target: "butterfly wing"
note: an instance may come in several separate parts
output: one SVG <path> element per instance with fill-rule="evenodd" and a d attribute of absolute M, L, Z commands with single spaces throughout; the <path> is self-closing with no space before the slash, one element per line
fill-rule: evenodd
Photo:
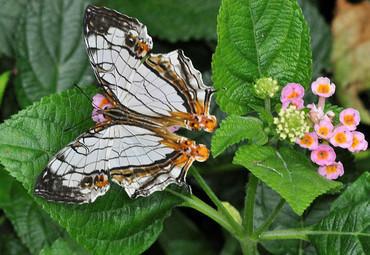
<path fill-rule="evenodd" d="M 212 89 L 204 85 L 200 72 L 195 69 L 190 61 L 180 49 L 166 54 L 149 54 L 143 59 L 138 54 L 135 46 L 132 47 L 129 39 L 134 30 L 138 36 L 135 44 L 146 44 L 151 46 L 151 40 L 144 26 L 139 21 L 105 8 L 89 7 L 85 15 L 85 40 L 89 57 L 95 73 L 104 89 L 115 98 L 120 105 L 129 111 L 152 118 L 157 118 L 157 122 L 166 125 L 166 121 L 159 121 L 158 118 L 170 120 L 174 115 L 184 118 L 188 118 L 193 115 L 208 115 L 209 106 Z"/>
<path fill-rule="evenodd" d="M 109 178 L 124 187 L 130 196 L 148 195 L 155 191 L 164 189 L 169 184 L 175 182 L 180 183 L 184 181 L 184 176 L 191 159 L 179 160 L 183 157 L 182 153 L 174 147 L 167 146 L 168 142 L 175 144 L 176 140 L 175 136 L 166 137 L 147 128 L 130 125 L 109 125 L 105 127 L 93 129 L 79 137 L 58 153 L 49 163 L 39 177 L 35 189 L 36 194 L 49 200 L 76 203 L 94 202 L 97 197 L 105 194 L 109 188 Z"/>
<path fill-rule="evenodd" d="M 84 29 L 85 41 L 88 55 L 96 76 L 100 83 L 109 95 L 113 97 L 117 101 L 121 101 L 124 96 L 122 93 L 129 88 L 131 77 L 136 71 L 136 69 L 141 63 L 142 59 L 152 47 L 152 39 L 147 33 L 146 27 L 136 19 L 119 13 L 113 10 L 102 7 L 88 6 L 86 9 L 84 19 Z"/>

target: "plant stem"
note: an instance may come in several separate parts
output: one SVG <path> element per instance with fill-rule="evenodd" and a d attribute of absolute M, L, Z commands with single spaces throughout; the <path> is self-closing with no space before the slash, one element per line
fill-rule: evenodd
<path fill-rule="evenodd" d="M 219 211 L 224 215 L 229 223 L 239 234 L 240 235 L 242 234 L 243 230 L 240 224 L 239 225 L 236 221 L 218 198 L 199 173 L 197 169 L 193 166 L 191 172 L 193 177 L 195 178 L 199 185 L 207 195 L 210 199 L 216 206 Z"/>
<path fill-rule="evenodd" d="M 170 189 L 166 189 L 166 191 L 180 198 L 184 201 L 181 206 L 189 207 L 194 209 L 202 213 L 210 218 L 216 222 L 228 231 L 236 238 L 238 238 L 239 234 L 233 228 L 230 224 L 224 217 L 222 214 L 197 197 L 193 195 L 187 196 L 175 191 Z"/>
<path fill-rule="evenodd" d="M 267 230 L 269 227 L 273 222 L 276 217 L 284 205 L 285 203 L 285 201 L 282 197 L 279 202 L 273 211 L 269 216 L 265 222 L 254 232 L 255 236 L 258 237 L 258 235 Z"/>
<path fill-rule="evenodd" d="M 284 230 L 276 230 L 264 232 L 259 235 L 259 239 L 266 240 L 289 239 L 293 239 L 308 240 L 307 232 L 306 234 L 307 229 L 286 229 Z"/>
<path fill-rule="evenodd" d="M 272 99 L 268 98 L 264 100 L 265 104 L 265 110 L 269 113 L 271 114 L 271 100 Z"/>
<path fill-rule="evenodd" d="M 250 171 L 249 176 L 249 181 L 247 185 L 247 189 L 245 199 L 245 204 L 243 220 L 243 225 L 246 231 L 247 236 L 251 236 L 253 232 L 253 227 L 254 211 L 255 197 L 258 181 L 258 180 Z"/>

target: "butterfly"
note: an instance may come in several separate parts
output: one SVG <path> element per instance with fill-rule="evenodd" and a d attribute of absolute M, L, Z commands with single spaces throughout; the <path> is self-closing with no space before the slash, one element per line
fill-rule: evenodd
<path fill-rule="evenodd" d="M 154 192 L 165 189 L 171 183 L 184 185 L 187 171 L 194 161 L 204 161 L 208 159 L 209 152 L 206 146 L 174 133 L 177 128 L 181 127 L 191 130 L 204 130 L 212 133 L 217 125 L 217 119 L 209 111 L 213 89 L 204 85 L 200 72 L 194 68 L 191 61 L 180 49 L 164 54 L 150 54 L 153 44 L 145 26 L 136 19 L 104 7 L 87 6 L 84 18 L 84 36 L 88 55 L 97 80 L 104 93 L 100 100 L 101 104 L 94 106 L 93 116 L 97 122 L 95 126 L 62 149 L 51 159 L 47 166 L 39 176 L 35 186 L 35 193 L 48 200 L 75 203 L 86 203 L 95 201 L 97 197 L 104 195 L 109 190 L 111 181 L 123 187 L 130 197 L 148 196 Z"/>

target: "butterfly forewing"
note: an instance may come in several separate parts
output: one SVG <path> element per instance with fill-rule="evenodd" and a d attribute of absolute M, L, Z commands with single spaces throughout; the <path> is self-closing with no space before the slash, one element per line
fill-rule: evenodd
<path fill-rule="evenodd" d="M 203 83 L 200 72 L 195 69 L 190 61 L 180 49 L 166 54 L 148 54 L 152 46 L 152 39 L 147 33 L 146 27 L 136 20 L 105 8 L 92 7 L 87 9 L 85 17 L 85 40 L 89 57 L 95 73 L 103 88 L 116 99 L 117 103 L 129 111 L 145 116 L 155 118 L 156 122 L 165 126 L 173 125 L 171 118 L 175 115 L 187 119 L 195 115 L 208 115 L 209 104 L 212 90 Z M 176 124 L 189 128 L 184 121 L 178 120 Z"/>

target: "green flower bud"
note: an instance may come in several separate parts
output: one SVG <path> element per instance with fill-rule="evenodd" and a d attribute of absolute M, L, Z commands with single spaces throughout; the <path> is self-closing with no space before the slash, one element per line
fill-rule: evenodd
<path fill-rule="evenodd" d="M 282 108 L 278 114 L 278 117 L 274 118 L 274 124 L 276 125 L 279 138 L 283 140 L 287 139 L 291 142 L 295 142 L 297 139 L 302 137 L 305 133 L 309 132 L 310 126 L 308 122 L 306 117 L 306 113 L 302 110 L 298 110 L 294 105 L 289 105 L 286 109 Z"/>
<path fill-rule="evenodd" d="M 254 85 L 254 89 L 256 96 L 262 99 L 265 99 L 274 97 L 274 96 L 279 89 L 279 86 L 277 81 L 271 78 L 261 78 L 257 80 Z"/>

